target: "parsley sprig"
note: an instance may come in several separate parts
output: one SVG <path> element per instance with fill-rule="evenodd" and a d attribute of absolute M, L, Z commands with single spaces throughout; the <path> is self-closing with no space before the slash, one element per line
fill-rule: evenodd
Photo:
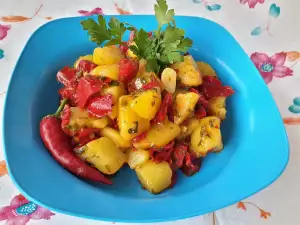
<path fill-rule="evenodd" d="M 130 50 L 140 59 L 144 58 L 147 62 L 146 67 L 146 71 L 151 71 L 158 73 L 168 65 L 178 62 L 183 61 L 183 56 L 189 49 L 192 45 L 192 40 L 184 36 L 185 32 L 183 29 L 177 28 L 174 16 L 175 16 L 174 9 L 169 9 L 166 0 L 157 0 L 157 2 L 154 6 L 155 14 L 158 23 L 158 27 L 154 35 L 148 35 L 148 32 L 143 29 L 138 30 L 129 24 L 120 22 L 117 18 L 112 17 L 108 23 L 108 27 L 106 26 L 106 22 L 103 16 L 98 16 L 98 23 L 91 18 L 81 22 L 83 29 L 88 31 L 91 41 L 95 42 L 99 45 L 105 43 L 105 45 L 110 45 L 121 44 L 123 41 L 123 36 L 127 29 L 135 32 L 134 39 L 135 45 L 130 45 Z"/>

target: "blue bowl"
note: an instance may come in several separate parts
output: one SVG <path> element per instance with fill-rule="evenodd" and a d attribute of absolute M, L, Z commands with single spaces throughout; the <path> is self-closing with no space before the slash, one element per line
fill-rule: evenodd
<path fill-rule="evenodd" d="M 189 178 L 180 174 L 178 181 L 174 188 L 154 196 L 141 188 L 134 172 L 125 167 L 113 178 L 114 186 L 109 186 L 87 182 L 78 178 L 65 170 L 53 159 L 43 145 L 39 133 L 39 123 L 42 117 L 55 111 L 58 104 L 58 84 L 55 77 L 57 71 L 65 65 L 72 65 L 78 56 L 90 53 L 96 47 L 82 30 L 80 23 L 85 17 L 59 19 L 42 26 L 31 37 L 21 55 L 12 76 L 6 98 L 3 129 L 5 150 L 10 176 L 22 193 L 31 200 L 45 207 L 58 212 L 86 218 L 109 221 L 132 222 L 150 222 L 176 220 L 211 212 L 239 201 L 259 191 L 272 183 L 283 171 L 289 159 L 289 147 L 284 125 L 275 103 L 266 85 L 249 58 L 234 38 L 221 26 L 211 21 L 195 17 L 178 16 L 176 19 L 178 26 L 185 29 L 186 35 L 194 41 L 193 48 L 190 52 L 197 60 L 203 60 L 212 65 L 223 82 L 233 87 L 236 93 L 228 99 L 228 117 L 222 125 L 222 131 L 225 147 L 220 154 L 211 154 L 205 158 L 200 172 Z M 119 19 L 150 31 L 156 28 L 155 16 L 115 16 Z"/>

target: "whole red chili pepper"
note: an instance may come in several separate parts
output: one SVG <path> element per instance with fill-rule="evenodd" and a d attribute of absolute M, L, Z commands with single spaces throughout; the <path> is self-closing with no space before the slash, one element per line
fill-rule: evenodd
<path fill-rule="evenodd" d="M 104 84 L 103 83 L 101 80 L 94 78 L 90 76 L 85 76 L 80 79 L 76 90 L 76 94 L 78 99 L 78 105 L 80 108 L 84 108 L 86 104 L 90 97 L 96 93 L 99 93 Z"/>
<path fill-rule="evenodd" d="M 51 154 L 56 161 L 66 169 L 72 173 L 80 177 L 90 180 L 104 183 L 105 184 L 112 184 L 112 182 L 99 172 L 95 169 L 89 166 L 79 159 L 73 151 L 70 140 L 62 130 L 61 127 L 61 122 L 58 117 L 66 102 L 65 98 L 61 103 L 57 111 L 54 115 L 49 115 L 43 118 L 40 123 L 40 134 L 44 144 Z"/>
<path fill-rule="evenodd" d="M 112 112 L 112 95 L 110 94 L 106 94 L 108 95 L 92 97 L 88 102 L 86 108 L 89 113 L 94 116 L 100 118 L 106 115 L 111 112 Z"/>
<path fill-rule="evenodd" d="M 98 65 L 90 61 L 86 60 L 81 60 L 78 64 L 76 69 L 78 69 L 80 71 L 89 73 L 90 72 L 95 68 L 98 66 Z"/>
<path fill-rule="evenodd" d="M 78 84 L 77 77 L 77 70 L 75 68 L 71 68 L 67 66 L 58 71 L 57 76 L 57 80 L 61 83 L 67 87 L 76 88 L 77 84 Z"/>
<path fill-rule="evenodd" d="M 167 93 L 164 97 L 161 104 L 160 108 L 157 113 L 154 119 L 154 122 L 159 123 L 159 122 L 163 122 L 167 117 L 167 113 L 170 106 L 171 104 L 172 106 L 172 95 L 169 93 Z"/>

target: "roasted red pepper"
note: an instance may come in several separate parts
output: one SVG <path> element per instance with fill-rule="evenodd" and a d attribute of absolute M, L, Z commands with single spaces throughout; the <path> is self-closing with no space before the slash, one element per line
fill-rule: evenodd
<path fill-rule="evenodd" d="M 77 70 L 75 68 L 71 68 L 67 66 L 58 71 L 57 76 L 57 80 L 65 86 L 67 87 L 76 88 L 76 87 L 78 83 Z"/>
<path fill-rule="evenodd" d="M 181 168 L 183 172 L 186 176 L 191 176 L 198 172 L 200 169 L 201 163 L 201 159 L 199 159 L 195 157 L 192 156 L 191 153 L 187 152 L 185 155 L 184 162 L 182 168 Z"/>
<path fill-rule="evenodd" d="M 161 104 L 160 108 L 157 113 L 154 119 L 152 120 L 157 123 L 164 122 L 167 117 L 167 114 L 168 110 L 172 104 L 172 95 L 169 93 L 167 93 L 164 97 Z"/>
<path fill-rule="evenodd" d="M 142 87 L 143 90 L 146 90 L 158 87 L 160 88 L 161 87 L 161 83 L 157 80 L 158 79 L 152 78 L 150 82 L 146 84 L 145 83 Z"/>
<path fill-rule="evenodd" d="M 194 115 L 197 119 L 200 119 L 206 117 L 207 113 L 205 108 L 200 104 L 198 105 L 197 105 L 195 110 Z"/>
<path fill-rule="evenodd" d="M 209 100 L 210 99 L 216 97 L 222 96 L 227 97 L 233 94 L 234 94 L 234 90 L 231 87 L 222 85 L 221 81 L 214 77 L 210 76 L 207 76 L 203 77 L 203 83 L 200 87 L 200 91 L 204 94 L 205 98 Z"/>
<path fill-rule="evenodd" d="M 139 67 L 139 65 L 137 61 L 136 60 L 126 59 L 128 58 L 124 58 L 120 60 L 119 65 L 119 81 L 126 83 L 133 79 L 136 75 L 138 71 Z"/>
<path fill-rule="evenodd" d="M 146 138 L 147 134 L 147 132 L 144 132 L 135 137 L 132 141 L 132 143 L 136 143 Z"/>
<path fill-rule="evenodd" d="M 192 92 L 197 93 L 199 96 L 198 104 L 201 104 L 206 110 L 208 106 L 208 102 L 205 98 L 198 90 L 194 88 L 193 88 L 188 89 Z"/>
<path fill-rule="evenodd" d="M 88 73 L 92 71 L 92 70 L 98 66 L 98 65 L 90 61 L 86 60 L 80 60 L 80 62 L 78 64 L 76 69 L 80 71 Z"/>
<path fill-rule="evenodd" d="M 100 118 L 106 115 L 111 112 L 112 112 L 112 95 L 110 94 L 106 94 L 108 95 L 92 97 L 88 102 L 86 108 L 89 113 L 94 116 Z"/>
<path fill-rule="evenodd" d="M 90 97 L 96 93 L 100 93 L 100 91 L 103 86 L 104 85 L 102 81 L 96 78 L 89 76 L 85 76 L 80 79 L 76 91 L 77 96 L 78 100 L 78 105 L 79 107 L 84 108 L 88 101 Z"/>
<path fill-rule="evenodd" d="M 69 105 L 65 105 L 65 106 L 61 114 L 61 127 L 62 129 L 65 133 L 66 134 L 71 137 L 74 135 L 75 135 L 75 131 L 70 129 L 69 125 L 71 117 L 71 109 Z"/>
<path fill-rule="evenodd" d="M 66 169 L 72 173 L 82 178 L 94 181 L 101 182 L 105 184 L 112 184 L 112 182 L 99 172 L 95 169 L 89 166 L 79 159 L 73 151 L 70 140 L 62 130 L 61 127 L 61 122 L 59 118 L 58 118 L 61 111 L 66 103 L 66 100 L 63 100 L 60 106 L 57 111 L 54 115 L 49 115 L 43 118 L 40 123 L 40 134 L 44 144 L 51 154 L 56 161 Z"/>
<path fill-rule="evenodd" d="M 174 149 L 172 153 L 172 160 L 171 167 L 173 171 L 175 171 L 183 166 L 184 159 L 186 154 L 188 150 L 188 147 L 186 145 L 182 144 L 178 143 L 180 144 L 176 144 Z"/>
<path fill-rule="evenodd" d="M 165 161 L 169 162 L 173 150 L 174 142 L 175 144 L 174 140 L 172 141 L 166 145 L 162 147 L 158 148 L 151 148 L 149 149 L 150 153 L 150 157 L 154 160 L 152 161 L 158 162 Z"/>
<path fill-rule="evenodd" d="M 129 48 L 128 49 L 128 44 L 126 43 L 124 43 L 120 45 L 120 49 L 123 54 L 126 54 Z"/>
<path fill-rule="evenodd" d="M 66 87 L 62 87 L 64 88 L 61 88 L 58 92 L 62 99 L 68 99 L 68 103 L 72 106 L 76 106 L 78 103 L 78 101 L 76 91 L 74 88 Z"/>
<path fill-rule="evenodd" d="M 88 143 L 93 140 L 97 139 L 98 138 L 98 134 L 100 130 L 95 128 L 81 128 L 75 138 L 76 142 L 78 142 L 80 146 L 82 146 Z"/>

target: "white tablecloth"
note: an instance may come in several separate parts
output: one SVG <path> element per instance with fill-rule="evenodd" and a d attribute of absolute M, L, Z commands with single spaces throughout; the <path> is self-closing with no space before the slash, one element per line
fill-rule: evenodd
<path fill-rule="evenodd" d="M 300 116 L 296 116 L 300 111 L 300 77 L 300 47 L 300 0 L 173 0 L 168 0 L 169 5 L 179 15 L 190 15 L 202 17 L 218 22 L 231 32 L 244 48 L 259 69 L 274 97 L 285 122 L 289 138 L 291 150 L 289 163 L 283 175 L 273 184 L 259 193 L 239 203 L 210 214 L 180 221 L 163 223 L 167 224 L 236 225 L 298 225 L 300 221 L 300 178 L 300 150 Z M 113 1 L 101 0 L 0 0 L 0 107 L 2 112 L 6 90 L 13 69 L 22 49 L 30 36 L 39 26 L 51 20 L 63 17 L 96 14 L 153 14 L 153 7 L 154 1 L 128 0 L 117 0 Z M 105 222 L 87 220 L 55 213 L 27 201 L 14 186 L 7 173 L 3 154 L 0 150 L 0 220 L 0 224 L 14 225 L 35 224 L 75 225 L 80 224 L 90 225 L 95 224 L 112 224 Z M 25 203 L 33 213 L 22 216 L 19 210 L 24 209 Z"/>

